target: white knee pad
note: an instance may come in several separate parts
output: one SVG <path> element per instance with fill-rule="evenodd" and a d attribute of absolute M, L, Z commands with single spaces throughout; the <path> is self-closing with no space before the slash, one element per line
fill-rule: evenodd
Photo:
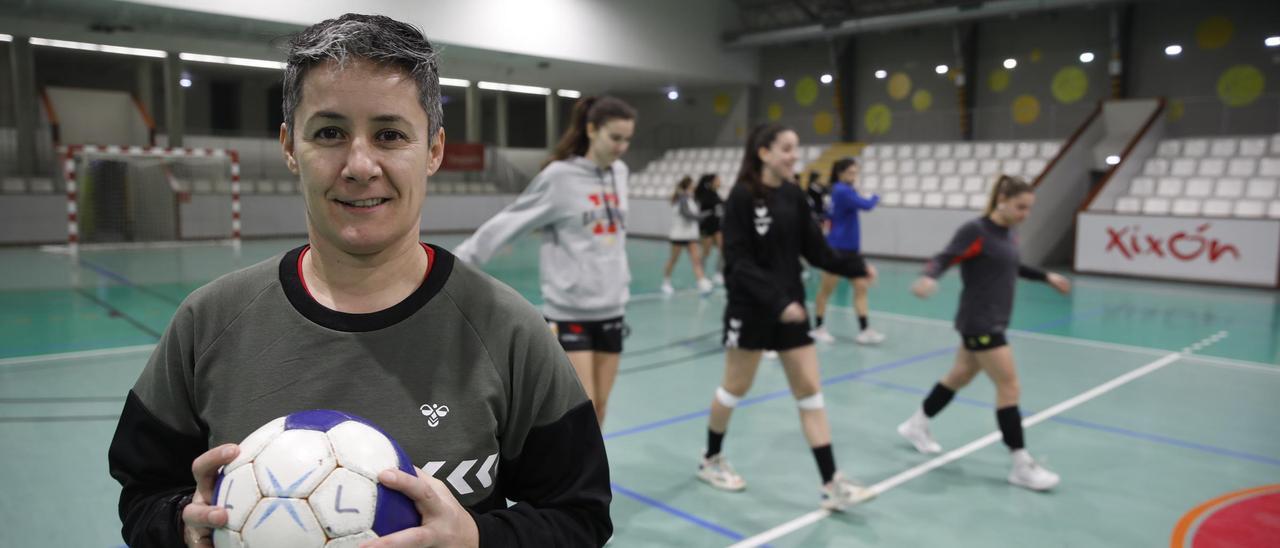
<path fill-rule="evenodd" d="M 724 406 L 731 409 L 736 407 L 741 400 L 741 398 L 730 393 L 722 387 L 717 387 L 715 394 L 716 400 Z"/>
<path fill-rule="evenodd" d="M 797 405 L 800 410 L 811 411 L 823 409 L 825 406 L 824 398 L 822 392 L 818 392 L 806 398 L 797 399 Z"/>

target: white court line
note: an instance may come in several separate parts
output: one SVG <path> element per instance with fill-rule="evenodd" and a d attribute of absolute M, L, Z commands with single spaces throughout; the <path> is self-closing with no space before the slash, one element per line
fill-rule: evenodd
<path fill-rule="evenodd" d="M 1164 349 L 1101 341 L 1014 329 L 1008 329 L 1005 333 L 1028 339 L 1049 341 L 1108 350 L 1113 350 L 1152 355 L 1164 355 L 1172 351 Z M 1280 374 L 1280 366 L 1261 362 L 1214 356 L 1197 355 L 1188 357 L 1189 361 L 1201 362 L 1211 365 L 1245 369 L 1274 374 Z M 953 322 L 945 320 L 872 310 L 871 316 L 888 318 L 906 322 L 951 327 Z M 829 305 L 828 308 L 852 309 L 851 307 L 840 305 Z"/>
<path fill-rule="evenodd" d="M 56 361 L 83 359 L 144 352 L 149 352 L 154 348 L 154 344 L 141 345 L 60 353 L 22 356 L 0 359 L 0 367 Z"/>
<path fill-rule="evenodd" d="M 1138 379 L 1219 341 L 1227 336 L 1227 331 L 1220 331 L 1177 352 L 1173 352 L 1068 399 L 1022 420 L 1024 428 L 1028 428 L 1100 396 L 1134 380 Z M 904 471 L 873 485 L 869 489 L 878 496 L 926 473 L 977 451 L 1000 440 L 1001 432 L 996 430 L 961 447 Z M 831 511 L 821 509 L 798 517 L 788 522 L 733 544 L 730 548 L 743 548 L 760 546 L 830 516 Z"/>

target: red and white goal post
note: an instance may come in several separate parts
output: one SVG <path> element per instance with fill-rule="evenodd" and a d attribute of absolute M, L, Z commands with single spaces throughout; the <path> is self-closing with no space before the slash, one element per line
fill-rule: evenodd
<path fill-rule="evenodd" d="M 239 248 L 241 236 L 240 168 L 238 151 L 227 149 L 151 147 L 109 145 L 70 145 L 59 147 L 67 198 L 69 252 L 75 254 L 82 244 L 107 243 L 137 243 L 198 240 L 224 240 Z"/>

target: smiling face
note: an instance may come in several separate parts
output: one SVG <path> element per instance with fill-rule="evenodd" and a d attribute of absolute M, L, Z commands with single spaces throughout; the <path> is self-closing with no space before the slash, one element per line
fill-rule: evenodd
<path fill-rule="evenodd" d="M 587 123 L 587 132 L 589 141 L 587 158 L 596 161 L 598 165 L 607 166 L 622 156 L 628 149 L 635 130 L 635 120 L 614 118 L 606 120 L 600 128 L 591 123 Z"/>
<path fill-rule="evenodd" d="M 798 136 L 793 130 L 785 130 L 778 133 L 767 148 L 763 147 L 757 151 L 762 163 L 762 171 L 766 181 L 772 180 L 780 182 L 792 179 L 798 151 Z"/>
<path fill-rule="evenodd" d="M 289 170 L 300 176 L 312 245 L 330 246 L 351 255 L 371 255 L 408 240 L 417 243 L 421 211 L 428 177 L 437 170 L 443 157 L 444 129 L 428 140 L 428 117 L 420 103 L 417 85 L 405 72 L 360 59 L 351 59 L 341 68 L 333 61 L 315 66 L 306 75 L 302 84 L 302 99 L 295 112 L 295 132 L 291 140 L 282 124 L 280 138 Z"/>
<path fill-rule="evenodd" d="M 839 180 L 853 185 L 857 180 L 859 169 L 857 164 L 851 164 L 839 173 Z"/>

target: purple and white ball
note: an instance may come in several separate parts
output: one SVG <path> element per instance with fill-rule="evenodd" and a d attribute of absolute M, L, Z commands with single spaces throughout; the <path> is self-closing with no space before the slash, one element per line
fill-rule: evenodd
<path fill-rule="evenodd" d="M 365 541 L 421 524 L 421 518 L 412 501 L 402 494 L 376 482 L 379 472 L 394 467 L 414 476 L 412 464 L 397 443 L 369 421 L 350 414 L 329 410 L 308 410 L 277 418 L 250 434 L 240 445 L 240 455 L 220 471 L 214 491 L 215 504 L 225 507 L 229 516 L 226 527 L 215 529 L 213 539 L 216 547 L 311 547 L 322 548 L 353 547 Z"/>

